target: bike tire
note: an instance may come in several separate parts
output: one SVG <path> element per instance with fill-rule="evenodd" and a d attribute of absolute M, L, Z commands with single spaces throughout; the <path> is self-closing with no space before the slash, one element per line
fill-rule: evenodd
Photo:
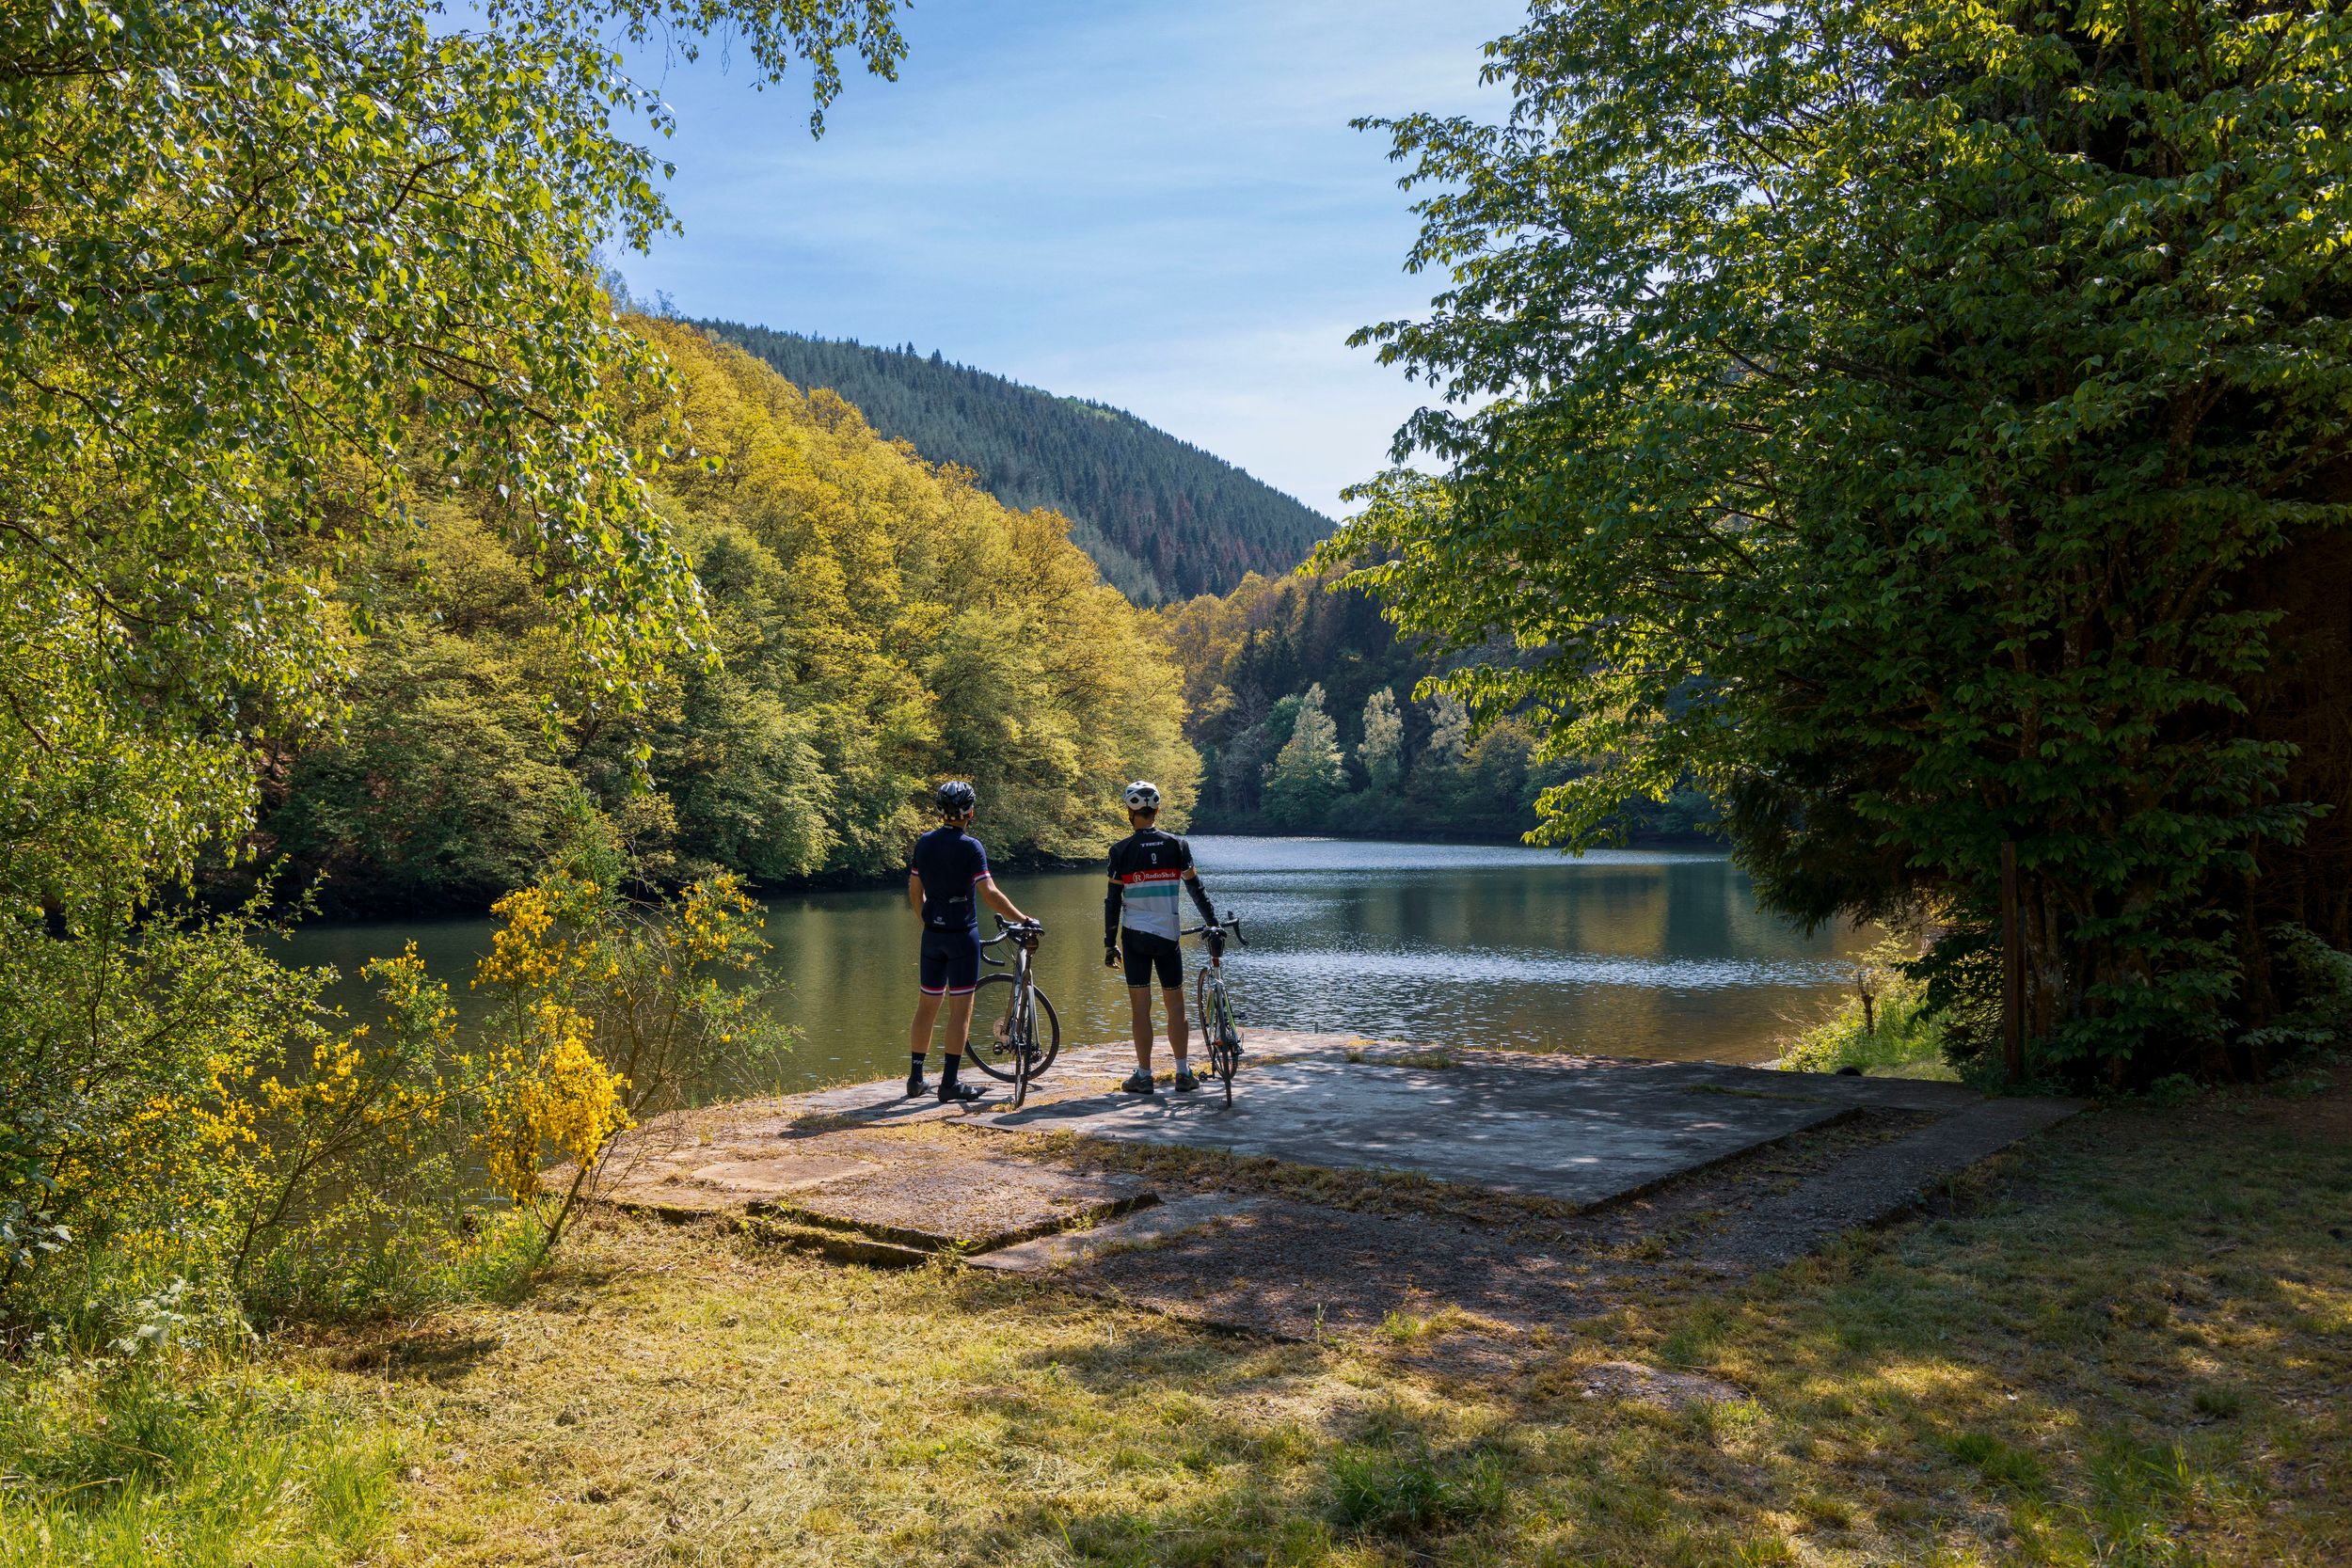
<path fill-rule="evenodd" d="M 1208 969 L 1198 972 L 1196 982 L 1196 1012 L 1208 1043 L 1211 1067 L 1222 1084 L 1226 1106 L 1232 1105 L 1233 1077 L 1237 1067 L 1236 1037 L 1231 1023 L 1229 1003 L 1222 984 L 1212 986 Z"/>
<path fill-rule="evenodd" d="M 1016 998 L 1015 979 L 1008 974 L 984 976 L 976 990 L 972 1030 L 966 1051 L 971 1061 L 993 1078 L 1009 1083 L 1016 1082 L 1015 1063 L 1009 1040 L 1000 1044 L 994 1035 L 994 1024 L 1009 1014 Z M 1057 1056 L 1061 1039 L 1057 1015 L 1042 989 L 1032 986 L 1031 994 L 1035 1002 L 1039 1053 L 1029 1071 L 1032 1079 L 1045 1072 Z"/>

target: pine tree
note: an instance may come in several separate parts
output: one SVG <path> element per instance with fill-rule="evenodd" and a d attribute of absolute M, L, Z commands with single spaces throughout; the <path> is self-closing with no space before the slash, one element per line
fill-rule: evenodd
<path fill-rule="evenodd" d="M 1072 519 L 1072 536 L 1117 587 L 1138 605 L 1233 589 L 1250 570 L 1286 574 L 1332 526 L 1327 518 L 1232 466 L 1124 412 L 1100 404 L 1053 394 L 914 351 L 911 343 L 882 349 L 723 322 L 706 322 L 705 328 L 763 358 L 803 391 L 829 388 L 850 402 L 884 438 L 908 440 L 930 460 L 970 467 L 989 492 L 1013 510 L 1047 508 Z"/>

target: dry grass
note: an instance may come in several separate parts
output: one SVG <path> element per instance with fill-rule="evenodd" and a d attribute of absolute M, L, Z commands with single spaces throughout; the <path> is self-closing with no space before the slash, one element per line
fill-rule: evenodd
<path fill-rule="evenodd" d="M 1766 1564 L 2336 1565 L 2352 1558 L 2352 1101 L 2343 1084 L 2311 1101 L 2246 1097 L 2176 1112 L 2087 1116 L 2011 1156 L 1947 1209 L 1742 1288 L 1673 1297 L 1561 1336 L 1496 1342 L 1458 1314 L 1402 1319 L 1343 1343 L 1273 1345 L 1202 1332 L 1027 1283 L 945 1266 L 898 1275 L 817 1264 L 705 1229 L 605 1222 L 518 1307 L 449 1312 L 399 1333 L 313 1347 L 307 1356 L 351 1392 L 422 1423 L 403 1517 L 378 1556 L 388 1563 L 1025 1564 Z M 1672 1412 L 1582 1396 L 1583 1369 L 1618 1357 L 1707 1370 L 1752 1397 Z"/>

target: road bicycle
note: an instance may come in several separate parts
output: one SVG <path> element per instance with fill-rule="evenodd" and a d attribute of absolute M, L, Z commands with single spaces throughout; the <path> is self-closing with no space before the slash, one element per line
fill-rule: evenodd
<path fill-rule="evenodd" d="M 1229 911 L 1222 925 L 1209 923 L 1184 929 L 1184 935 L 1201 935 L 1209 957 L 1197 973 L 1195 986 L 1195 1009 L 1207 1041 L 1211 1070 L 1222 1081 L 1226 1106 L 1232 1105 L 1233 1078 L 1239 1063 L 1242 1040 L 1232 1011 L 1222 963 L 1228 938 L 1246 948 L 1248 944 L 1240 930 L 1240 918 Z"/>
<path fill-rule="evenodd" d="M 1034 957 L 1043 927 L 1040 922 L 1009 922 L 997 915 L 998 934 L 982 943 L 984 961 L 1001 968 L 1010 961 L 1012 973 L 987 975 L 975 990 L 974 1022 L 988 1021 L 988 1028 L 974 1028 L 966 1049 L 973 1062 L 990 1075 L 1013 1085 L 1011 1108 L 1023 1106 L 1031 1083 L 1051 1066 L 1060 1047 L 1059 1021 L 1051 1002 L 1033 980 Z M 987 949 L 1009 942 L 1014 956 L 1009 960 L 988 954 Z"/>

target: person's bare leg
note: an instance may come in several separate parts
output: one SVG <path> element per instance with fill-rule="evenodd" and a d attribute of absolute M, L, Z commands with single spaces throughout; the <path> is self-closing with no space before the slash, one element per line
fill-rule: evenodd
<path fill-rule="evenodd" d="M 1164 990 L 1168 1014 L 1170 1045 L 1176 1067 L 1180 1071 L 1185 1067 L 1188 1055 L 1189 1029 L 1184 992 L 1181 986 Z"/>
<path fill-rule="evenodd" d="M 924 993 L 919 998 L 910 1031 L 910 1053 L 917 1056 L 926 1055 L 945 997 L 941 994 Z"/>
<path fill-rule="evenodd" d="M 952 1056 L 961 1056 L 968 1042 L 970 1027 L 975 1006 L 976 992 L 959 994 L 946 997 L 946 1053 Z"/>
<path fill-rule="evenodd" d="M 1153 1036 L 1150 988 L 1146 986 L 1129 988 L 1133 1035 L 1139 1070 L 1148 1075 L 1151 1071 Z"/>

